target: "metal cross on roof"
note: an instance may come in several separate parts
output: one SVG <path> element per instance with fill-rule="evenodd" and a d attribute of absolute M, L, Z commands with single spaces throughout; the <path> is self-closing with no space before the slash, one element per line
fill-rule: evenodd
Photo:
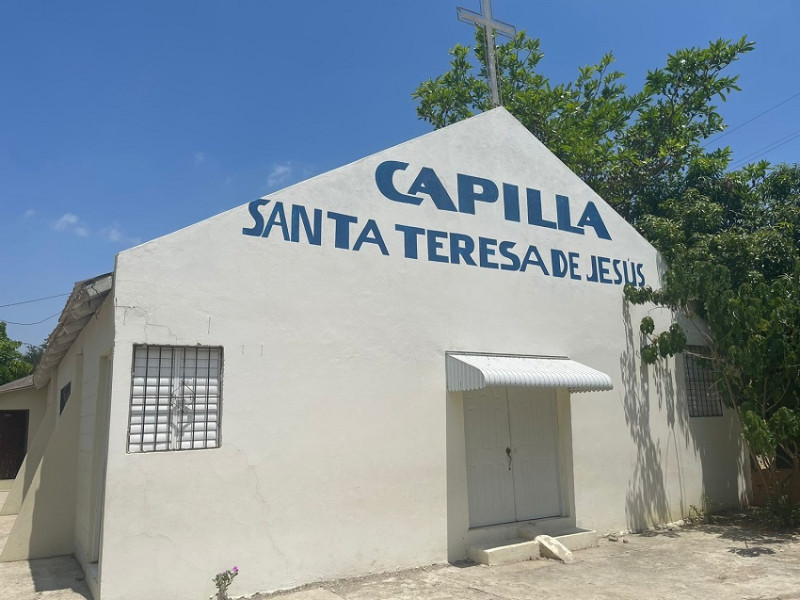
<path fill-rule="evenodd" d="M 481 14 L 459 7 L 457 9 L 458 19 L 463 22 L 471 23 L 484 28 L 486 36 L 487 53 L 486 58 L 492 102 L 492 107 L 499 107 L 500 103 L 494 41 L 495 32 L 511 37 L 515 36 L 516 30 L 514 26 L 493 19 L 491 9 L 491 0 L 481 0 Z"/>

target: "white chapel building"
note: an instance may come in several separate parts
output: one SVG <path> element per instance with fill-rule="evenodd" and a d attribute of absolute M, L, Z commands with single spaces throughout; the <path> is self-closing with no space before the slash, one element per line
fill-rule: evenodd
<path fill-rule="evenodd" d="M 639 321 L 648 314 L 664 329 L 677 318 L 667 310 L 628 305 L 623 296 L 624 285 L 659 287 L 666 267 L 655 249 L 504 109 L 500 107 L 277 192 L 119 254 L 113 272 L 76 284 L 33 379 L 0 389 L 0 410 L 29 408 L 26 454 L 1 513 L 17 515 L 0 561 L 75 553 L 97 600 L 198 599 L 213 594 L 212 576 L 235 564 L 241 571 L 230 591 L 236 595 L 284 589 L 318 581 L 466 559 L 471 549 L 509 543 L 523 528 L 542 533 L 635 530 L 680 519 L 707 500 L 729 507 L 746 502 L 749 472 L 737 422 L 714 398 L 700 398 L 682 356 L 648 368 L 641 363 Z"/>

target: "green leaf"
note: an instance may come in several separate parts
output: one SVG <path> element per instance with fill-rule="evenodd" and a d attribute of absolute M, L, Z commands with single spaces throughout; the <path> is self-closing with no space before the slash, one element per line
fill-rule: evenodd
<path fill-rule="evenodd" d="M 652 318 L 648 316 L 643 318 L 640 325 L 640 330 L 643 334 L 647 335 L 652 334 L 655 328 L 654 322 Z"/>

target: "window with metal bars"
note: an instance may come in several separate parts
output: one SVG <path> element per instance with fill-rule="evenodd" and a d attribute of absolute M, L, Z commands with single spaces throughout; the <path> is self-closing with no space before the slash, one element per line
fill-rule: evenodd
<path fill-rule="evenodd" d="M 684 356 L 686 392 L 690 417 L 699 417 L 722 416 L 722 403 L 714 383 L 714 373 L 707 360 L 701 358 L 709 355 L 708 348 L 701 346 L 687 346 Z"/>
<path fill-rule="evenodd" d="M 133 355 L 132 384 L 128 438 L 128 452 L 143 452 L 215 448 L 219 446 L 221 405 L 222 347 L 186 347 L 135 345 Z"/>

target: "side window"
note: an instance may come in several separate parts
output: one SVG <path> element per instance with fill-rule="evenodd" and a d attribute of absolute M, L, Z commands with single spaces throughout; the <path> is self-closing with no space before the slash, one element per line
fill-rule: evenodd
<path fill-rule="evenodd" d="M 722 403 L 714 383 L 714 373 L 707 359 L 701 358 L 709 355 L 708 348 L 700 346 L 687 346 L 684 355 L 686 392 L 690 417 L 722 416 Z"/>
<path fill-rule="evenodd" d="M 220 443 L 220 424 L 222 393 L 222 347 L 187 347 L 135 345 L 133 355 L 132 385 L 128 437 L 128 452 L 143 452 L 216 448 Z"/>
<path fill-rule="evenodd" d="M 60 392 L 59 415 L 62 414 L 69 399 L 71 394 L 71 381 L 65 385 L 65 386 L 61 388 Z"/>

